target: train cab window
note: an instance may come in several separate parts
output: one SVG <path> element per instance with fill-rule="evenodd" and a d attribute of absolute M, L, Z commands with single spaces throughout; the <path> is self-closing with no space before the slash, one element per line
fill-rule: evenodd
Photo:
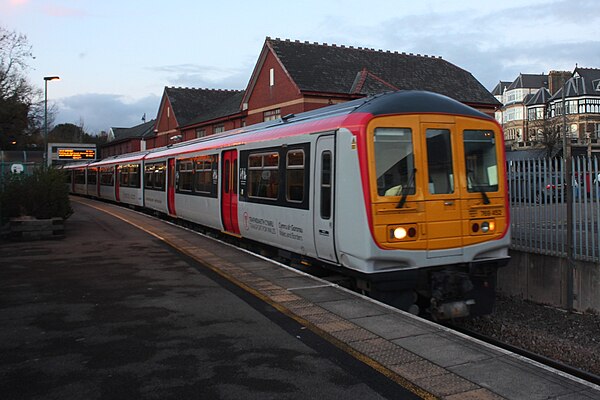
<path fill-rule="evenodd" d="M 286 200 L 292 202 L 302 202 L 304 199 L 304 176 L 305 172 L 304 165 L 305 165 L 304 158 L 304 150 L 291 150 L 287 153 L 286 162 Z"/>
<path fill-rule="evenodd" d="M 454 178 L 452 158 L 451 137 L 449 129 L 427 129 L 426 132 L 429 192 L 431 194 L 449 194 L 454 192 Z"/>
<path fill-rule="evenodd" d="M 275 200 L 278 198 L 279 190 L 279 155 L 276 151 L 271 153 L 253 154 L 248 157 L 248 193 L 249 197 L 261 198 Z"/>
<path fill-rule="evenodd" d="M 179 161 L 178 164 L 179 179 L 178 184 L 178 190 L 186 192 L 191 192 L 193 183 L 193 174 L 194 170 L 192 161 L 188 160 L 183 161 Z"/>
<path fill-rule="evenodd" d="M 494 192 L 498 191 L 498 168 L 496 154 L 496 142 L 492 131 L 472 130 L 464 130 L 464 141 L 465 161 L 467 176 L 467 188 L 468 192 Z"/>
<path fill-rule="evenodd" d="M 412 132 L 410 128 L 376 128 L 374 134 L 374 152 L 377 182 L 377 191 L 379 196 L 400 196 L 404 194 L 415 194 L 414 175 L 414 156 L 412 136 Z"/>

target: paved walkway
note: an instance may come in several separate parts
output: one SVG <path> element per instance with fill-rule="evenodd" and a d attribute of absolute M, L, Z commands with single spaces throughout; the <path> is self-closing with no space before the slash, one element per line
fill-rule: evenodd
<path fill-rule="evenodd" d="M 123 221 L 74 201 L 75 214 L 67 221 L 67 239 L 61 240 L 0 244 L 0 399 L 270 399 L 417 398 L 398 385 L 260 300 L 167 246 L 161 241 Z"/>

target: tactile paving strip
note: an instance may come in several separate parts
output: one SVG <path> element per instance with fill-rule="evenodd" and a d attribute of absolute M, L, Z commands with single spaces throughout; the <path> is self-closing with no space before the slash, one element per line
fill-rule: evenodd
<path fill-rule="evenodd" d="M 414 380 L 426 377 L 430 377 L 440 375 L 447 373 L 445 369 L 429 361 L 421 359 L 420 361 L 413 362 L 408 364 L 396 365 L 392 365 L 391 368 L 393 371 L 406 378 L 410 380 Z"/>
<path fill-rule="evenodd" d="M 447 396 L 473 390 L 480 388 L 479 386 L 471 382 L 452 373 L 444 373 L 446 374 L 422 378 L 414 382 L 424 389 L 429 391 L 434 394 L 440 396 Z"/>
<path fill-rule="evenodd" d="M 331 335 L 345 343 L 368 340 L 377 338 L 377 335 L 365 329 L 361 328 L 356 328 L 354 329 L 345 330 L 333 332 L 332 331 Z"/>

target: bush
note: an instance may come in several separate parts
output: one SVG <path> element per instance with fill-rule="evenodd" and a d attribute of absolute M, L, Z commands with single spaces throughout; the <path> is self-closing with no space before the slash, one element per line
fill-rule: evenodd
<path fill-rule="evenodd" d="M 56 217 L 68 218 L 72 213 L 65 176 L 63 172 L 52 168 L 37 168 L 30 176 L 13 174 L 4 176 L 4 184 L 0 196 L 0 210 L 3 221 L 20 216 L 32 216 L 41 219 Z"/>

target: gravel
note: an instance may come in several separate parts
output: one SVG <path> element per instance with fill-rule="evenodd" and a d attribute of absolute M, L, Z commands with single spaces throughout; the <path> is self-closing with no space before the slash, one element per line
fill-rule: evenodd
<path fill-rule="evenodd" d="M 496 300 L 495 312 L 491 315 L 461 321 L 456 324 L 510 344 L 600 376 L 600 315 L 592 312 L 586 313 L 572 313 L 559 309 L 513 298 L 499 296 Z"/>

